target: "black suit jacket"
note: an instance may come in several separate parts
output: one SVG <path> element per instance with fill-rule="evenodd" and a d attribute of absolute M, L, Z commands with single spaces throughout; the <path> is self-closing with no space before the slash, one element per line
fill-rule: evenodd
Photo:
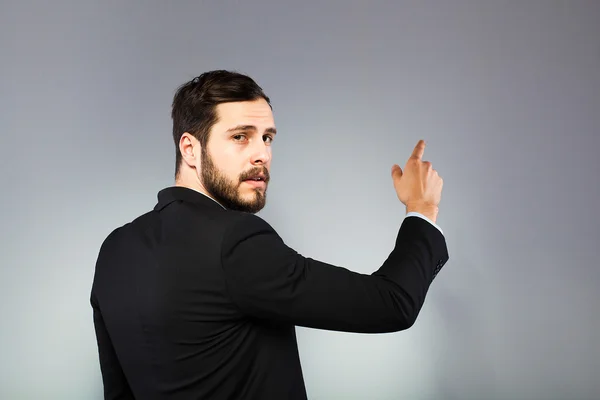
<path fill-rule="evenodd" d="M 382 333 L 407 329 L 415 322 L 432 280 L 449 258 L 444 237 L 432 224 L 418 217 L 405 217 L 394 246 L 384 264 L 371 275 L 358 273 L 303 256 L 287 246 L 270 225 L 256 215 L 227 210 L 205 195 L 188 188 L 170 187 L 159 192 L 155 209 L 110 233 L 101 246 L 96 265 L 91 297 L 105 399 L 307 399 L 296 341 L 295 326 L 363 333 Z"/>

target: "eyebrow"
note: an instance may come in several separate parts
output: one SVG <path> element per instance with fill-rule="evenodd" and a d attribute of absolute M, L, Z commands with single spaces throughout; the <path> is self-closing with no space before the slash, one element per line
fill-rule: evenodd
<path fill-rule="evenodd" d="M 227 132 L 249 131 L 255 131 L 256 133 L 257 129 L 256 126 L 250 125 L 238 125 L 238 126 L 228 129 Z M 277 130 L 273 127 L 272 127 L 265 129 L 265 133 L 270 133 L 274 135 L 277 134 Z"/>

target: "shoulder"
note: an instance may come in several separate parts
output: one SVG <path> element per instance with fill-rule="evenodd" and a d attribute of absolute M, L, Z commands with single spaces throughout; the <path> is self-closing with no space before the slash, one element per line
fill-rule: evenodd
<path fill-rule="evenodd" d="M 105 260 L 119 248 L 120 248 L 128 235 L 128 232 L 131 228 L 131 222 L 122 225 L 117 227 L 110 231 L 106 237 L 103 240 L 100 245 L 97 260 L 97 266 Z"/>
<path fill-rule="evenodd" d="M 137 236 L 142 232 L 147 231 L 148 227 L 152 226 L 153 215 L 153 211 L 149 211 L 145 213 L 134 218 L 134 219 L 121 224 L 116 227 L 112 228 L 104 238 L 101 243 L 99 251 L 100 255 L 124 246 L 129 246 L 131 243 L 131 239 Z"/>
<path fill-rule="evenodd" d="M 227 223 L 223 227 L 221 247 L 225 254 L 235 248 L 244 247 L 261 247 L 267 244 L 272 247 L 275 244 L 283 244 L 283 241 L 273 227 L 261 217 L 254 214 L 238 212 L 228 213 Z"/>
<path fill-rule="evenodd" d="M 232 212 L 234 211 L 226 213 L 226 220 L 223 226 L 223 240 L 224 244 L 233 241 L 237 241 L 254 236 L 264 234 L 277 235 L 274 229 L 266 220 L 255 214 L 240 212 Z"/>
<path fill-rule="evenodd" d="M 230 235 L 239 232 L 252 232 L 263 231 L 274 232 L 273 228 L 266 220 L 255 214 L 233 211 L 227 213 L 227 221 L 225 233 Z"/>

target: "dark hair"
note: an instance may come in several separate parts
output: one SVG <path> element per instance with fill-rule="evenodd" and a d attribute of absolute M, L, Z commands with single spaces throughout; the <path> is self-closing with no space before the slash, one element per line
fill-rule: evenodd
<path fill-rule="evenodd" d="M 175 178 L 178 175 L 182 157 L 179 147 L 179 142 L 183 133 L 188 132 L 196 138 L 204 149 L 208 140 L 210 129 L 218 120 L 216 106 L 221 103 L 243 101 L 251 101 L 264 98 L 271 107 L 270 100 L 259 85 L 250 77 L 234 71 L 220 70 L 212 70 L 204 73 L 180 86 L 176 91 L 173 99 L 171 116 L 173 121 L 173 137 L 176 149 L 176 161 Z"/>

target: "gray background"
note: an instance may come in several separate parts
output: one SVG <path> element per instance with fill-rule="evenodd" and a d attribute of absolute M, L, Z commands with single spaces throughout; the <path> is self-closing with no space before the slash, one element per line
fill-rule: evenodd
<path fill-rule="evenodd" d="M 99 244 L 110 231 L 154 206 L 158 189 L 172 184 L 174 149 L 171 138 L 170 103 L 176 86 L 206 70 L 225 67 L 252 75 L 272 98 L 278 128 L 268 206 L 260 215 L 272 224 L 289 245 L 308 256 L 369 274 L 385 261 L 404 213 L 393 189 L 389 173 L 392 163 L 403 165 L 419 138 L 429 141 L 425 154 L 446 181 L 438 220 L 447 238 L 451 258 L 434 283 L 416 325 L 405 333 L 365 335 L 298 329 L 299 346 L 310 399 L 599 399 L 600 395 L 599 239 L 600 61 L 600 1 L 451 1 L 329 2 L 64 1 L 2 1 L 0 12 L 0 151 L 2 199 L 0 241 L 0 399 L 101 399 L 101 383 L 88 294 Z"/>

